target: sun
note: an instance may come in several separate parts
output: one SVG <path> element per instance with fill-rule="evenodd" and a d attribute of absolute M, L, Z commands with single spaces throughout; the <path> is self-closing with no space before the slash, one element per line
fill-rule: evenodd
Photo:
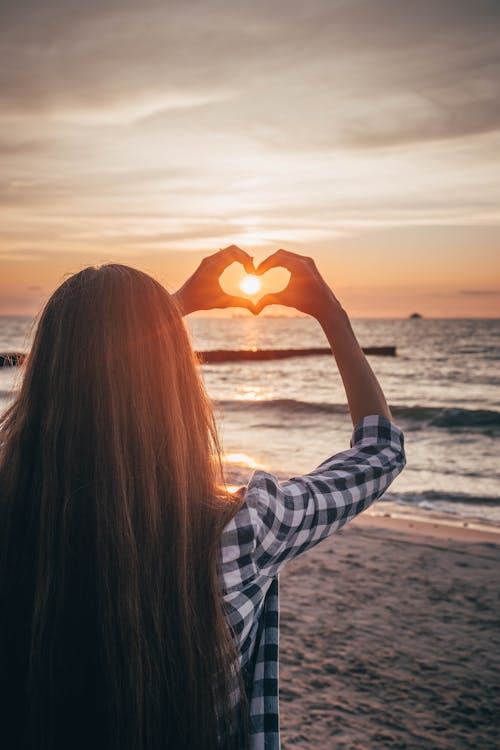
<path fill-rule="evenodd" d="M 261 282 L 259 278 L 253 275 L 246 275 L 239 283 L 240 288 L 244 293 L 248 295 L 252 295 L 260 291 L 261 287 Z"/>

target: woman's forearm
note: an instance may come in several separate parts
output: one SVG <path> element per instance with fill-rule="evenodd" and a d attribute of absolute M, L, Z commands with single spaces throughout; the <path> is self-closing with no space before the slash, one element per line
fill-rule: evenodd
<path fill-rule="evenodd" d="M 382 389 L 355 336 L 348 316 L 343 309 L 332 303 L 318 318 L 328 340 L 337 364 L 345 389 L 352 420 L 354 426 L 363 416 L 374 415 L 380 415 L 392 420 L 392 416 Z"/>

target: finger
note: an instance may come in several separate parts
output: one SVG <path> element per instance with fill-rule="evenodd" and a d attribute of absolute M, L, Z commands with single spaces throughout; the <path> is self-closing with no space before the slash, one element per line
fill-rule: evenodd
<path fill-rule="evenodd" d="M 244 268 L 247 273 L 254 275 L 255 273 L 255 269 L 253 259 L 247 252 L 235 245 L 231 245 L 223 249 L 217 254 L 222 262 L 220 267 L 224 269 L 233 262 L 239 262 Z"/>
<path fill-rule="evenodd" d="M 286 297 L 281 293 L 276 293 L 272 294 L 265 294 L 255 305 L 255 310 L 257 315 L 266 307 L 270 305 L 276 304 L 288 306 L 286 302 Z"/>
<path fill-rule="evenodd" d="M 269 269 L 277 267 L 283 267 L 290 271 L 292 271 L 296 264 L 297 260 L 301 260 L 302 256 L 282 249 L 280 249 L 261 262 L 257 268 L 255 273 L 258 275 L 262 275 Z"/>
<path fill-rule="evenodd" d="M 247 298 L 225 294 L 219 301 L 219 305 L 221 308 L 234 307 L 242 307 L 247 309 L 251 311 L 251 312 L 255 312 L 255 306 L 253 302 Z"/>

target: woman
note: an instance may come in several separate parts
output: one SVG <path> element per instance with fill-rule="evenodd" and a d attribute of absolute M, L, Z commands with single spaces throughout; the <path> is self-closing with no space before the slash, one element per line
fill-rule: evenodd
<path fill-rule="evenodd" d="M 233 245 L 206 259 L 174 296 L 146 274 L 122 265 L 88 268 L 66 280 L 51 297 L 41 317 L 19 395 L 1 422 L 0 483 L 0 746 L 11 749 L 102 748 L 108 750 L 279 748 L 277 692 L 277 575 L 284 563 L 337 529 L 381 495 L 404 465 L 403 436 L 394 424 L 381 389 L 354 336 L 347 316 L 310 259 L 280 250 L 262 263 L 256 273 L 281 265 L 292 273 L 287 289 L 254 305 L 246 299 L 224 295 L 217 278 L 235 260 L 253 273 L 252 258 Z M 256 313 L 272 303 L 288 305 L 316 317 L 329 340 L 345 386 L 354 427 L 351 449 L 326 461 L 310 475 L 281 484 L 269 473 L 256 472 L 244 494 L 234 498 L 224 491 L 214 418 L 181 315 L 212 307 L 244 306 Z"/>

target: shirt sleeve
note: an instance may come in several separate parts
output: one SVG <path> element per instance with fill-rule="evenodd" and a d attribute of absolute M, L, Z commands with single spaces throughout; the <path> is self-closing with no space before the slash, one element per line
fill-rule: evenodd
<path fill-rule="evenodd" d="M 249 484 L 245 498 L 254 530 L 253 561 L 260 574 L 272 577 L 278 573 L 284 564 L 339 529 L 381 497 L 406 464 L 403 432 L 393 423 L 381 415 L 364 416 L 354 427 L 349 450 L 334 455 L 307 475 L 280 482 L 273 475 L 263 471 L 255 472 Z"/>

